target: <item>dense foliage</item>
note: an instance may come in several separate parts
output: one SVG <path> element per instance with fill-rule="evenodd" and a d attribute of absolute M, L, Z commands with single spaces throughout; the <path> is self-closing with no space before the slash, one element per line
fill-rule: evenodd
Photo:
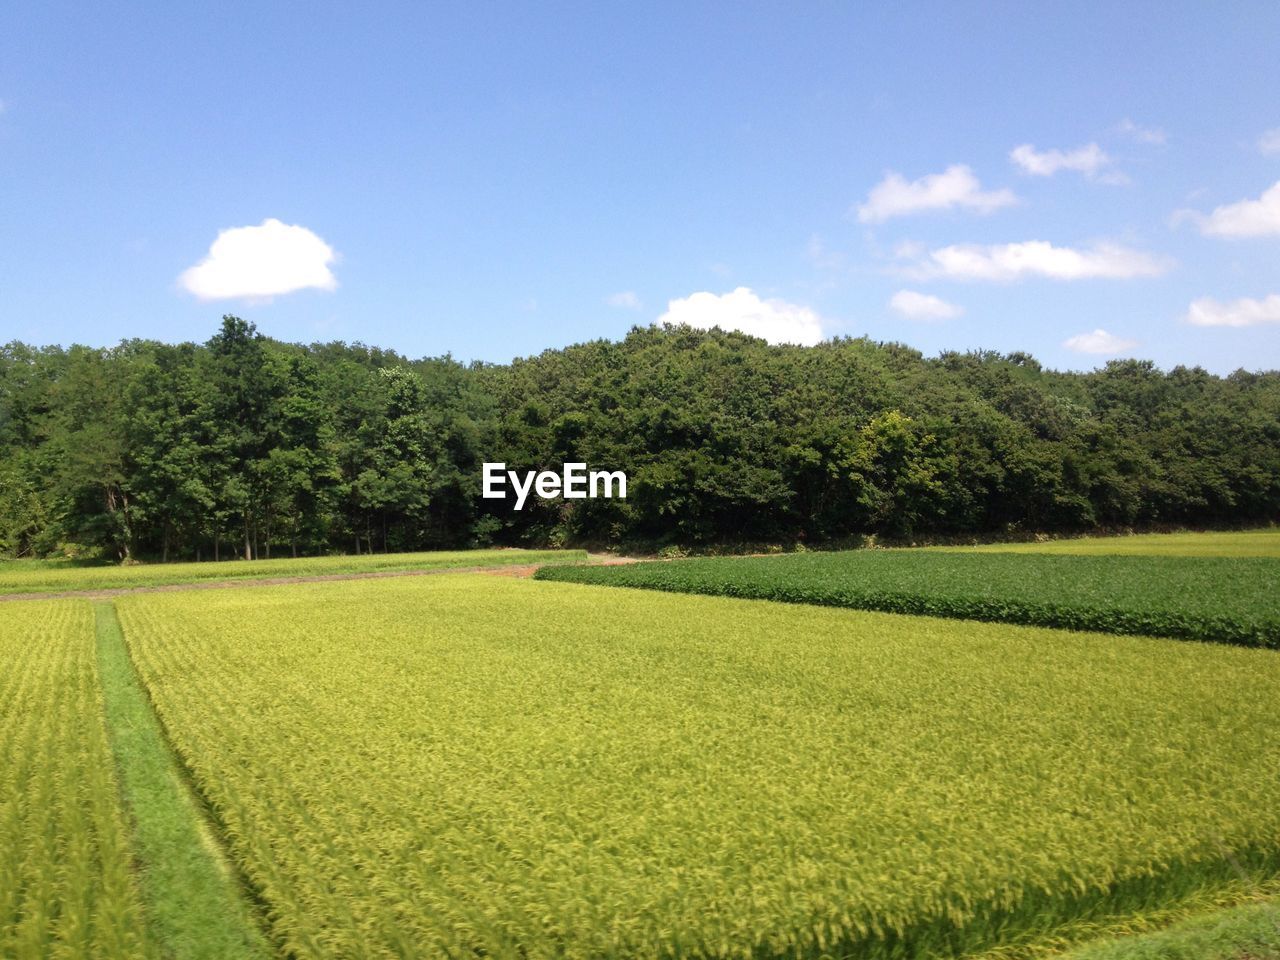
<path fill-rule="evenodd" d="M 1143 634 L 1280 649 L 1280 560 L 1269 558 L 1227 558 L 1045 555 L 997 553 L 958 553 L 911 550 L 859 551 L 782 556 L 692 559 L 621 566 L 544 567 L 535 575 L 539 579 L 820 605 L 1125 634 Z"/>
<path fill-rule="evenodd" d="M 0 603 L 0 956 L 8 958 L 145 957 L 151 955 L 142 930 L 140 898 L 134 885 L 133 862 L 103 717 L 103 704 L 96 666 L 94 620 L 88 602 Z"/>
<path fill-rule="evenodd" d="M 127 641 L 157 710 L 263 905 L 275 941 L 289 956 L 688 957 L 939 957 L 1060 936 L 1094 935 L 1115 923 L 1257 893 L 1280 868 L 1280 659 L 1269 651 L 964 622 L 899 618 L 856 611 L 617 590 L 487 577 L 450 577 L 131 596 L 117 602 Z"/>
<path fill-rule="evenodd" d="M 0 347 L 0 555 L 39 556 L 77 550 L 169 560 L 419 549 L 487 544 L 827 542 L 869 533 L 896 537 L 1171 524 L 1228 525 L 1280 519 L 1280 374 L 1237 372 L 1224 378 L 1183 366 L 1164 373 L 1145 361 L 1118 361 L 1086 374 L 1047 372 L 1026 354 L 948 353 L 933 359 L 900 345 L 843 338 L 806 348 L 773 346 L 738 333 L 637 327 L 621 342 L 596 341 L 501 365 L 461 364 L 448 357 L 413 361 L 359 344 L 286 345 L 263 337 L 242 320 L 229 316 L 205 345 L 128 341 L 112 349 Z M 513 469 L 557 469 L 565 460 L 628 471 L 628 500 L 534 501 L 523 510 L 480 498 L 480 463 L 503 460 Z"/>

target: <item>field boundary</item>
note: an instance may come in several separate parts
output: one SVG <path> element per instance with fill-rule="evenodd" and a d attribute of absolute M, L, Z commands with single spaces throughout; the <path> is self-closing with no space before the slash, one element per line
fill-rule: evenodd
<path fill-rule="evenodd" d="M 464 573 L 483 573 L 513 571 L 523 571 L 526 576 L 544 566 L 557 565 L 555 561 L 533 564 L 495 564 L 464 567 L 443 567 L 424 569 L 384 570 L 327 574 L 262 577 L 249 576 L 219 580 L 209 580 L 115 588 L 96 588 L 51 592 L 25 592 L 0 594 L 0 602 L 13 602 L 27 600 L 79 599 L 100 601 L 128 595 L 193 590 L 208 590 L 342 581 Z M 630 558 L 611 558 L 602 560 L 592 559 L 588 565 L 613 565 L 636 562 Z"/>
<path fill-rule="evenodd" d="M 94 603 L 98 665 L 109 741 L 137 860 L 137 877 L 143 896 L 146 923 L 164 955 L 201 960 L 219 960 L 232 957 L 263 960 L 274 955 L 265 933 L 261 906 L 226 851 L 226 845 L 167 736 L 130 657 L 114 607 L 109 601 Z"/>

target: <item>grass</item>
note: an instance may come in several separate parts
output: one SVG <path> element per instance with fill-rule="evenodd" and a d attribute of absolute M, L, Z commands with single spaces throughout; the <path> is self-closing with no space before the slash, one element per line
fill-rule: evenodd
<path fill-rule="evenodd" d="M 264 560 L 117 566 L 70 565 L 60 561 L 0 561 L 0 594 L 41 593 L 120 589 L 214 581 L 379 572 L 585 561 L 588 555 L 582 550 L 538 550 L 493 549 L 488 550 L 337 556 Z"/>
<path fill-rule="evenodd" d="M 1163 930 L 1138 936 L 1109 938 L 1081 946 L 1062 955 L 1061 960 L 1280 960 L 1280 902 L 1274 901 L 1250 903 L 1193 917 Z"/>
<path fill-rule="evenodd" d="M 133 957 L 154 955 L 154 945 L 142 930 L 140 900 L 131 870 L 131 849 L 112 764 L 95 666 L 94 622 L 89 604 L 81 602 L 10 603 L 0 609 L 0 956 L 22 960 L 49 957 Z"/>
<path fill-rule="evenodd" d="M 997 543 L 960 547 L 956 546 L 923 548 L 933 551 L 952 552 L 988 552 L 1085 555 L 1224 557 L 1261 557 L 1280 558 L 1280 526 L 1258 530 L 1225 532 L 1192 532 L 1080 538 L 1018 543 Z"/>
<path fill-rule="evenodd" d="M 1070 556 L 894 550 L 796 554 L 778 557 L 694 559 L 607 567 L 570 566 L 541 569 L 537 579 L 738 597 L 1128 634 L 1146 634 L 1264 647 L 1280 647 L 1280 560 L 1268 558 Z"/>
<path fill-rule="evenodd" d="M 1135 917 L 1180 915 L 1249 896 L 1280 872 L 1280 659 L 1270 651 L 1089 634 L 714 598 L 466 576 L 129 596 L 117 602 L 126 638 L 155 707 L 271 918 L 273 941 L 295 957 L 413 955 L 783 957 L 851 954 L 863 958 L 945 956 L 1001 947 L 1007 954 L 1140 926 Z"/>
<path fill-rule="evenodd" d="M 141 863 L 139 878 L 152 940 L 163 945 L 164 955 L 191 960 L 253 960 L 271 955 L 249 907 L 245 903 L 237 877 L 222 852 L 214 833 L 186 786 L 129 659 L 114 611 L 109 602 L 95 604 L 99 668 L 114 757 L 132 827 L 133 844 Z"/>

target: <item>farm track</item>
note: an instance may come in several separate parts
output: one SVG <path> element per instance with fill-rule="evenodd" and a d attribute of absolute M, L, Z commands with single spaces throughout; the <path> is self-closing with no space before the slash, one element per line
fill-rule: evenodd
<path fill-rule="evenodd" d="M 216 590 L 243 587 L 253 587 L 405 577 L 466 573 L 478 573 L 521 578 L 530 577 L 545 564 L 518 565 L 500 564 L 468 567 L 449 567 L 421 570 L 400 570 L 275 577 L 248 577 L 174 584 L 161 584 L 121 588 L 104 588 L 50 592 L 33 592 L 0 594 L 0 602 L 67 599 L 106 600 L 128 595 L 173 592 L 192 590 Z M 594 565 L 610 566 L 639 562 L 637 558 L 602 555 L 589 555 L 590 563 Z"/>

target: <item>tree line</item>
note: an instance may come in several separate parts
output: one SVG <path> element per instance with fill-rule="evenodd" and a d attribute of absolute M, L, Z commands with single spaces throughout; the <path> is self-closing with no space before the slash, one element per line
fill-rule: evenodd
<path fill-rule="evenodd" d="M 740 333 L 637 326 L 620 342 L 598 340 L 502 364 L 462 364 L 448 356 L 415 360 L 362 344 L 277 342 L 229 315 L 205 344 L 129 340 L 113 348 L 0 346 L 0 555 L 194 560 L 442 548 L 493 544 L 683 546 L 735 543 L 837 543 L 869 534 L 895 539 L 1170 525 L 1213 526 L 1274 522 L 1280 517 L 1280 372 L 1236 372 L 1224 378 L 1187 366 L 1163 372 L 1147 361 L 1118 360 L 1088 374 L 1047 370 L 1025 353 L 951 352 L 931 358 L 900 344 L 842 337 L 813 347 L 773 346 Z M 480 496 L 482 461 L 500 461 L 519 470 L 558 470 L 566 460 L 628 473 L 627 500 L 532 500 L 521 510 Z"/>

